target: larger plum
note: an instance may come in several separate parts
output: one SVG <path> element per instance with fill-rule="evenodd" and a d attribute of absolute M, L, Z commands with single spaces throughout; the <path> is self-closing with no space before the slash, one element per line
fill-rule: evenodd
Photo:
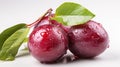
<path fill-rule="evenodd" d="M 100 54 L 109 46 L 108 43 L 109 42 L 108 35 L 104 28 L 103 28 L 101 24 L 94 21 L 88 21 L 87 23 L 80 25 L 72 26 L 68 34 L 69 34 L 69 39 L 70 45 L 69 43 L 69 48 L 72 53 L 80 58 L 91 58 L 96 56 Z"/>

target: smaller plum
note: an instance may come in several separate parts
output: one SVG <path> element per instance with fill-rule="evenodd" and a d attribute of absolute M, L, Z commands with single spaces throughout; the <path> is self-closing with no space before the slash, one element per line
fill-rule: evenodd
<path fill-rule="evenodd" d="M 41 62 L 48 63 L 50 63 L 55 62 L 59 59 L 66 53 L 67 49 L 68 41 L 67 36 L 64 30 L 62 29 L 58 26 L 53 25 L 49 24 L 45 24 L 45 25 L 40 26 L 34 29 L 30 35 L 28 45 L 30 53 L 38 60 Z"/>

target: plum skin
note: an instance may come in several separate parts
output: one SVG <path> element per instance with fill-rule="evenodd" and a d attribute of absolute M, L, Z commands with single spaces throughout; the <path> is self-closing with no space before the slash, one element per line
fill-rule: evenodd
<path fill-rule="evenodd" d="M 87 23 L 80 25 L 72 26 L 70 29 L 69 34 L 68 32 L 69 38 L 69 43 L 70 41 L 69 46 L 69 50 L 76 56 L 80 58 L 92 58 L 100 54 L 105 51 L 105 50 L 109 45 L 108 46 L 109 40 L 109 38 L 107 33 L 100 23 L 98 23 L 94 21 L 90 21 L 92 20 L 88 21 Z"/>
<path fill-rule="evenodd" d="M 65 54 L 66 54 L 67 47 L 68 45 L 68 41 L 67 36 L 64 30 L 63 31 L 60 27 L 49 24 L 44 25 L 40 26 L 33 30 L 31 34 L 30 35 L 29 39 L 28 46 L 30 52 L 35 58 L 41 62 L 47 63 L 56 62 L 61 57 Z"/>

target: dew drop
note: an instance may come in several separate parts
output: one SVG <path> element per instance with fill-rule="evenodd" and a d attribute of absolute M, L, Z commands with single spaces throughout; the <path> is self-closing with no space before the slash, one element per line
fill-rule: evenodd
<path fill-rule="evenodd" d="M 44 32 L 41 32 L 40 35 L 43 36 L 44 36 Z"/>
<path fill-rule="evenodd" d="M 109 45 L 106 47 L 109 48 L 111 46 Z"/>
<path fill-rule="evenodd" d="M 51 41 L 52 39 L 53 38 L 48 39 Z"/>
<path fill-rule="evenodd" d="M 87 35 L 87 30 L 85 28 L 85 30 L 81 32 L 85 35 Z"/>
<path fill-rule="evenodd" d="M 96 29 L 99 29 L 97 28 L 99 27 L 95 26 Z"/>
<path fill-rule="evenodd" d="M 61 39 L 64 40 L 64 36 L 61 36 Z"/>
<path fill-rule="evenodd" d="M 79 33 L 77 32 L 79 31 L 75 30 L 75 34 Z"/>
<path fill-rule="evenodd" d="M 39 34 L 43 37 L 47 37 L 48 35 L 48 33 L 46 32 L 42 32 Z"/>
<path fill-rule="evenodd" d="M 59 35 L 60 33 L 59 29 L 58 31 L 57 31 Z"/>
<path fill-rule="evenodd" d="M 48 28 L 45 29 L 48 31 L 50 31 L 50 29 Z"/>
<path fill-rule="evenodd" d="M 94 36 L 91 36 L 92 39 L 94 39 Z"/>

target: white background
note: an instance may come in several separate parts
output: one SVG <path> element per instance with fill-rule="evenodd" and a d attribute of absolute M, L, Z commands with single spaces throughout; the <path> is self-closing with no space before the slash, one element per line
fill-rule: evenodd
<path fill-rule="evenodd" d="M 40 63 L 30 55 L 22 57 L 17 57 L 15 61 L 7 62 L 0 61 L 0 67 L 20 67 L 24 66 L 33 67 L 67 67 L 65 66 L 74 67 L 72 66 L 77 67 L 102 67 L 119 67 L 120 65 L 120 29 L 120 1 L 118 0 L 0 0 L 0 32 L 1 32 L 5 29 L 13 25 L 24 22 L 28 24 L 33 22 L 34 21 L 40 16 L 42 15 L 42 13 L 46 12 L 47 9 L 52 8 L 55 10 L 59 5 L 66 1 L 71 1 L 79 3 L 93 12 L 96 16 L 93 20 L 94 20 L 102 24 L 108 33 L 109 34 L 110 42 L 110 47 L 103 53 L 99 56 L 94 59 L 90 60 L 81 60 L 74 62 L 67 63 L 53 64 L 42 64 Z"/>

